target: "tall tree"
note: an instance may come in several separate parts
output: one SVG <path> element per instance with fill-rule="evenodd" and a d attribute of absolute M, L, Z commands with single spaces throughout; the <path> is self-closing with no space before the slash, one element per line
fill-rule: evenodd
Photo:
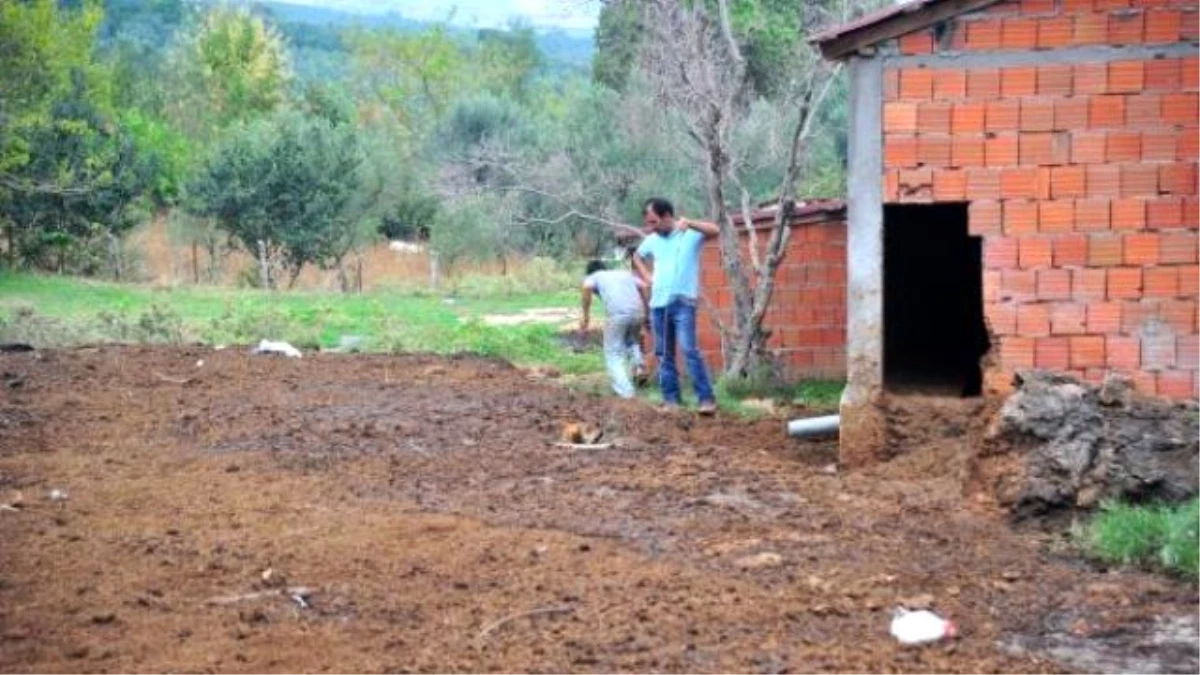
<path fill-rule="evenodd" d="M 356 82 L 360 97 L 376 105 L 366 107 L 365 114 L 371 122 L 380 116 L 378 111 L 385 111 L 410 136 L 423 136 L 447 110 L 468 80 L 468 61 L 462 44 L 452 36 L 444 26 L 438 25 L 417 34 L 392 30 L 356 30 L 347 35 L 355 64 Z"/>
<path fill-rule="evenodd" d="M 637 63 L 644 32 L 642 21 L 644 14 L 635 0 L 608 0 L 602 4 L 595 33 L 596 50 L 593 57 L 592 69 L 594 81 L 608 88 L 618 91 L 624 91 L 631 71 Z"/>
<path fill-rule="evenodd" d="M 167 113 L 189 137 L 208 141 L 214 137 L 216 130 L 269 113 L 277 108 L 286 98 L 291 74 L 285 42 L 280 35 L 260 18 L 243 9 L 220 5 L 212 8 L 176 40 L 169 55 L 167 71 L 171 76 L 172 94 L 166 106 Z"/>
<path fill-rule="evenodd" d="M 100 2 L 93 0 L 86 2 L 78 9 L 61 8 L 56 0 L 31 0 L 27 2 L 0 1 L 0 98 L 0 119 L 10 125 L 36 115 L 45 115 L 54 103 L 71 94 L 77 77 L 82 76 L 86 87 L 94 97 L 103 98 L 108 96 L 108 74 L 94 56 L 95 34 L 103 18 Z"/>
<path fill-rule="evenodd" d="M 736 156 L 734 138 L 748 116 L 755 86 L 748 60 L 735 31 L 729 0 L 715 0 L 714 6 L 682 0 L 649 0 L 645 5 L 647 33 L 642 62 L 661 101 L 680 115 L 687 125 L 687 134 L 700 154 L 709 214 L 719 225 L 721 262 L 733 292 L 732 313 L 719 320 L 726 375 L 744 377 L 770 364 L 766 346 L 770 331 L 764 322 L 774 288 L 775 275 L 786 254 L 795 197 L 807 182 L 809 165 L 805 161 L 817 116 L 834 84 L 838 71 L 802 41 L 803 32 L 832 20 L 831 11 L 845 11 L 844 6 L 828 7 L 815 3 L 798 3 L 800 12 L 787 53 L 788 66 L 774 86 L 793 112 L 785 138 L 786 156 L 782 164 L 774 202 L 778 204 L 773 223 L 765 233 L 755 232 L 750 216 L 751 197 L 742 180 L 744 158 Z M 738 199 L 748 245 L 742 246 L 735 214 L 729 203 Z"/>

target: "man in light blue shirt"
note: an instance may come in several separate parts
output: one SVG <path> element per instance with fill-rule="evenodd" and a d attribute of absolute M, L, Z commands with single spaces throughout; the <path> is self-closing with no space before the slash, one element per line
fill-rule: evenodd
<path fill-rule="evenodd" d="M 698 347 L 696 328 L 696 307 L 698 295 L 700 253 L 705 241 L 717 236 L 719 229 L 715 224 L 675 217 L 673 205 L 665 199 L 653 198 L 644 204 L 644 224 L 651 231 L 638 247 L 634 263 L 643 278 L 650 281 L 651 291 L 649 303 L 655 342 L 655 354 L 659 364 L 659 379 L 664 401 L 668 406 L 678 406 L 682 402 L 675 359 L 677 342 L 683 351 L 689 375 L 699 402 L 699 413 L 709 415 L 715 413 L 716 405 L 706 366 Z M 648 261 L 653 265 L 652 271 L 645 266 Z"/>

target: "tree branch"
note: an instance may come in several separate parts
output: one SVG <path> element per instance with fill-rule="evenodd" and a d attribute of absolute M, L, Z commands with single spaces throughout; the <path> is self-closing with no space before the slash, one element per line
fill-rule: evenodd
<path fill-rule="evenodd" d="M 16 192 L 27 194 L 33 194 L 67 196 L 76 196 L 90 194 L 96 190 L 92 187 L 64 187 L 51 183 L 37 183 L 15 179 L 8 176 L 0 176 L 0 186 Z"/>
<path fill-rule="evenodd" d="M 639 229 L 632 226 L 585 213 L 572 209 L 553 219 L 548 219 L 528 217 L 517 217 L 515 221 L 523 223 L 534 223 L 552 225 L 557 225 L 571 218 L 578 218 L 606 225 L 616 231 L 632 235 L 636 235 L 639 239 L 644 237 L 644 233 Z"/>
<path fill-rule="evenodd" d="M 731 58 L 739 65 L 744 63 L 744 58 L 733 34 L 731 24 L 727 0 L 718 0 L 719 17 L 722 33 L 725 37 Z"/>

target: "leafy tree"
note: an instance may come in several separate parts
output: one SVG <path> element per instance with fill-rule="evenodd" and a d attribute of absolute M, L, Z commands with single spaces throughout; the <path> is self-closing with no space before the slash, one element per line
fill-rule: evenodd
<path fill-rule="evenodd" d="M 595 34 L 596 51 L 592 62 L 594 82 L 616 91 L 624 91 L 631 71 L 636 64 L 644 32 L 642 21 L 643 13 L 635 0 L 610 0 L 602 5 Z"/>
<path fill-rule="evenodd" d="M 176 32 L 195 11 L 185 0 L 105 0 L 104 18 L 99 28 L 97 49 L 100 57 L 113 71 L 114 104 L 121 108 L 134 108 L 159 116 L 167 99 L 163 83 L 166 49 Z"/>
<path fill-rule="evenodd" d="M 174 41 L 168 60 L 168 71 L 172 77 L 170 100 L 166 107 L 168 114 L 189 137 L 210 140 L 216 130 L 272 112 L 285 101 L 291 76 L 286 46 L 278 32 L 247 10 L 217 5 Z"/>
<path fill-rule="evenodd" d="M 317 81 L 307 83 L 304 87 L 299 106 L 307 113 L 325 120 L 334 125 L 352 124 L 355 120 L 357 113 L 354 102 L 348 92 L 335 84 Z"/>
<path fill-rule="evenodd" d="M 112 241 L 131 226 L 130 208 L 146 188 L 148 168 L 130 136 L 113 118 L 111 71 L 94 56 L 95 34 L 104 16 L 97 2 L 86 2 L 71 8 L 50 0 L 0 3 L 0 106 L 0 224 L 4 228 L 10 265 L 20 262 L 63 271 L 95 272 L 98 266 L 79 262 L 96 242 Z"/>
<path fill-rule="evenodd" d="M 363 152 L 353 128 L 295 112 L 284 112 L 239 128 L 218 144 L 188 186 L 186 207 L 193 215 L 214 218 L 219 226 L 260 259 L 265 285 L 276 287 L 280 268 L 288 274 L 288 286 L 293 285 L 303 265 L 313 263 L 326 270 L 337 267 L 361 236 L 361 211 L 354 198 L 363 185 Z"/>
<path fill-rule="evenodd" d="M 478 193 L 456 199 L 446 207 L 439 210 L 432 223 L 430 246 L 440 263 L 449 269 L 463 260 L 498 260 L 504 265 L 509 257 L 515 253 L 529 250 L 529 242 L 523 240 L 524 230 L 516 226 L 512 219 L 516 201 L 514 197 L 488 193 Z"/>
<path fill-rule="evenodd" d="M 486 94 L 480 94 L 459 100 L 446 117 L 442 130 L 442 140 L 447 148 L 460 153 L 489 142 L 500 141 L 517 143 L 532 141 L 532 134 L 525 111 L 514 101 Z"/>
<path fill-rule="evenodd" d="M 432 128 L 461 90 L 465 88 L 469 77 L 467 56 L 462 44 L 451 35 L 444 26 L 439 25 L 420 33 L 408 33 L 392 30 L 360 30 L 349 33 L 346 38 L 352 51 L 360 96 L 382 107 L 410 134 L 420 136 Z"/>
<path fill-rule="evenodd" d="M 10 263 L 19 257 L 27 264 L 64 271 L 96 272 L 95 266 L 68 270 L 70 258 L 98 240 L 113 242 L 133 225 L 130 210 L 137 199 L 147 190 L 152 168 L 139 156 L 133 138 L 90 101 L 83 75 L 78 73 L 73 95 L 52 106 L 47 119 L 28 119 L 15 126 L 0 126 L 0 143 L 21 146 L 26 152 L 23 161 L 13 163 L 0 174 L 0 218 L 5 222 Z"/>
<path fill-rule="evenodd" d="M 479 52 L 476 58 L 481 67 L 482 86 L 494 94 L 503 96 L 507 95 L 517 100 L 524 100 L 530 95 L 533 81 L 544 65 L 544 60 L 531 27 L 514 25 L 505 31 L 487 29 L 478 31 L 477 36 Z"/>
<path fill-rule="evenodd" d="M 418 187 L 410 185 L 401 193 L 392 206 L 380 218 L 379 233 L 390 240 L 424 241 L 430 239 L 431 231 L 441 212 L 441 201 L 435 196 L 421 191 Z"/>
<path fill-rule="evenodd" d="M 107 104 L 108 78 L 104 68 L 92 56 L 96 31 L 104 15 L 98 1 L 85 2 L 79 10 L 61 9 L 55 0 L 31 0 L 22 3 L 7 0 L 0 3 L 0 95 L 0 119 L 11 125 L 38 115 L 45 115 L 54 103 L 71 94 L 75 85 L 74 78 L 81 77 L 92 96 Z"/>
<path fill-rule="evenodd" d="M 176 203 L 182 191 L 182 184 L 193 159 L 193 147 L 191 142 L 172 128 L 162 119 L 136 108 L 123 111 L 120 117 L 120 123 L 144 159 L 149 196 L 156 207 L 164 208 Z"/>

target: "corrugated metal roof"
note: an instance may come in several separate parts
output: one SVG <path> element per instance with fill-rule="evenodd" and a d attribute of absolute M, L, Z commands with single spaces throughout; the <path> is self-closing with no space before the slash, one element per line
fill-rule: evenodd
<path fill-rule="evenodd" d="M 829 220 L 835 220 L 845 212 L 846 204 L 842 199 L 808 199 L 795 202 L 792 213 L 792 221 L 814 220 L 822 216 Z M 773 222 L 779 208 L 778 202 L 758 205 L 751 213 L 751 220 L 755 223 Z M 734 222 L 740 224 L 743 220 L 740 209 L 733 214 Z"/>
<path fill-rule="evenodd" d="M 848 22 L 828 28 L 810 36 L 809 42 L 814 43 L 826 42 L 852 32 L 917 10 L 929 5 L 940 3 L 946 0 L 911 0 L 907 2 L 898 4 L 869 13 Z"/>
<path fill-rule="evenodd" d="M 826 58 L 842 59 L 862 49 L 905 34 L 923 29 L 966 13 L 977 11 L 1002 0 L 910 0 L 910 1 L 872 12 L 849 22 L 820 31 L 810 37 L 809 41 L 818 45 Z"/>

